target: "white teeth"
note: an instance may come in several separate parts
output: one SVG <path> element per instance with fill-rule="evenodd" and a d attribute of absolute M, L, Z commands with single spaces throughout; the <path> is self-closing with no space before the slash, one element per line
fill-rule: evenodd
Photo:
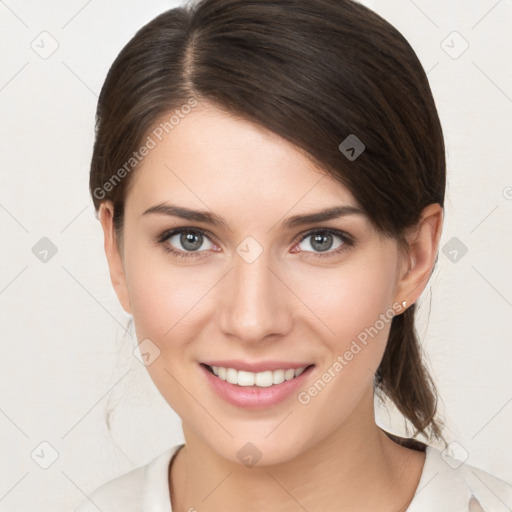
<path fill-rule="evenodd" d="M 293 369 L 281 369 L 273 371 L 267 371 L 255 373 L 244 371 L 237 371 L 236 369 L 213 366 L 212 369 L 214 374 L 224 381 L 241 386 L 248 386 L 269 387 L 292 379 L 300 375 L 307 367 L 303 367 L 295 370 Z"/>
<path fill-rule="evenodd" d="M 296 377 L 300 375 L 305 369 L 307 367 L 302 367 L 304 368 L 300 368 L 296 370 L 295 369 L 294 376 Z"/>

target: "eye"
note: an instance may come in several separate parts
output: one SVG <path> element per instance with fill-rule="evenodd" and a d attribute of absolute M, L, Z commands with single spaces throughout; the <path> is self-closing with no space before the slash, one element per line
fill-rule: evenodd
<path fill-rule="evenodd" d="M 194 228 L 182 228 L 184 227 L 166 231 L 156 238 L 156 242 L 162 245 L 164 249 L 178 259 L 197 258 L 203 257 L 202 253 L 208 252 L 208 249 L 218 250 L 218 246 L 211 242 L 206 232 L 200 229 Z M 312 257 L 325 257 L 334 256 L 342 252 L 355 245 L 355 242 L 351 236 L 341 231 L 329 228 L 323 228 L 309 231 L 305 234 L 302 234 L 298 244 L 294 246 L 292 253 L 302 252 L 307 253 L 313 253 L 308 255 Z M 307 248 L 298 250 L 294 249 L 308 239 L 312 240 L 307 244 L 312 250 Z M 207 246 L 205 250 L 199 250 L 203 245 L 205 241 L 209 241 L 209 247 Z M 333 239 L 338 238 L 340 242 L 333 249 Z"/>
<path fill-rule="evenodd" d="M 198 229 L 186 228 L 181 228 L 165 232 L 157 238 L 157 242 L 161 243 L 166 250 L 179 258 L 193 258 L 202 257 L 196 253 L 206 252 L 199 250 L 206 240 L 209 241 L 209 239 L 204 231 Z M 210 249 L 217 246 L 214 246 L 210 240 L 210 246 L 205 249 Z"/>
<path fill-rule="evenodd" d="M 313 249 L 312 251 L 306 247 L 305 252 L 313 252 L 314 257 L 327 257 L 336 255 L 347 249 L 355 244 L 353 239 L 347 234 L 338 230 L 327 228 L 313 230 L 301 236 L 299 244 L 307 240 L 312 240 L 305 245 Z M 337 238 L 342 241 L 335 246 L 333 251 L 333 238 Z"/>

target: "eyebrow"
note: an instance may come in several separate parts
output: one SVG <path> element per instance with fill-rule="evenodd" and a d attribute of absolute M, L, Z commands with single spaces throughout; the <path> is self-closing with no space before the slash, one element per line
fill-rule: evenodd
<path fill-rule="evenodd" d="M 199 222 L 226 229 L 232 231 L 225 219 L 214 213 L 202 210 L 194 210 L 181 206 L 174 205 L 166 203 L 162 203 L 146 209 L 142 215 L 155 214 L 160 214 L 177 217 L 191 221 Z M 306 214 L 292 216 L 280 223 L 281 228 L 286 229 L 308 224 L 317 223 L 350 215 L 365 215 L 364 211 L 359 207 L 350 205 L 339 205 L 315 212 Z"/>

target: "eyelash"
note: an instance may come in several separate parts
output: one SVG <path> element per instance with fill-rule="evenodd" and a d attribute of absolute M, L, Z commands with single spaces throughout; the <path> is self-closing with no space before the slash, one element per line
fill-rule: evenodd
<path fill-rule="evenodd" d="M 342 231 L 330 228 L 316 228 L 298 236 L 298 240 L 293 243 L 298 244 L 314 234 L 330 234 L 339 237 L 343 243 L 341 246 L 334 250 L 324 252 L 312 253 L 313 257 L 318 257 L 322 258 L 335 256 L 356 245 L 355 240 L 349 235 Z M 191 258 L 201 258 L 197 254 L 205 251 L 187 251 L 175 250 L 167 243 L 168 239 L 175 235 L 185 232 L 199 234 L 209 239 L 208 233 L 198 228 L 190 228 L 182 227 L 170 230 L 167 230 L 160 235 L 156 237 L 156 242 L 162 245 L 167 252 L 172 254 L 176 258 L 184 260 Z"/>

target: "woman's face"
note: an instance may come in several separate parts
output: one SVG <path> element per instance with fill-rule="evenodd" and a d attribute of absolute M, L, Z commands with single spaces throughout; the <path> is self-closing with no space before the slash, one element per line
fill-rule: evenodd
<path fill-rule="evenodd" d="M 184 117 L 171 132 L 151 149 L 133 176 L 126 202 L 122 252 L 124 274 L 116 289 L 124 308 L 133 315 L 136 332 L 151 377 L 161 394 L 183 421 L 183 427 L 229 461 L 241 462 L 239 450 L 252 443 L 261 454 L 263 463 L 285 462 L 321 441 L 348 422 L 373 420 L 372 402 L 374 374 L 382 358 L 393 315 L 397 312 L 397 301 L 402 300 L 397 285 L 404 268 L 395 241 L 379 237 L 364 214 L 354 213 L 317 222 L 286 224 L 287 219 L 341 206 L 358 206 L 347 189 L 309 161 L 294 146 L 259 127 L 203 104 Z M 315 365 L 301 376 L 300 385 L 281 384 L 257 389 L 268 395 L 285 385 L 294 389 L 279 400 L 238 406 L 219 395 L 211 381 L 218 380 L 201 365 L 203 361 L 236 360 L 246 362 L 282 362 L 284 367 Z M 191 220 L 148 209 L 163 205 L 203 211 L 224 221 L 215 225 L 198 218 Z M 322 230 L 340 230 L 346 238 Z M 170 235 L 164 233 L 179 228 L 184 232 Z M 259 392 L 242 386 L 235 389 Z"/>

